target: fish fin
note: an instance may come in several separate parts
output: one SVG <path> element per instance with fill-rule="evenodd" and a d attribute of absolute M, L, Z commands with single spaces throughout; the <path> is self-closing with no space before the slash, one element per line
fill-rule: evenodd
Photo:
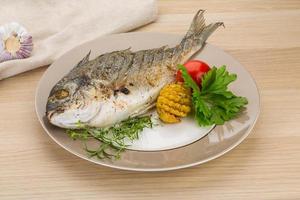
<path fill-rule="evenodd" d="M 198 10 L 194 17 L 190 26 L 185 36 L 185 38 L 189 37 L 193 35 L 198 32 L 198 33 L 202 31 L 204 29 L 205 25 L 205 20 L 203 14 L 206 11 L 205 10 L 200 10 L 202 9 Z"/>
<path fill-rule="evenodd" d="M 203 10 L 199 10 L 194 17 L 189 29 L 179 45 L 175 47 L 172 60 L 173 64 L 185 62 L 193 55 L 200 50 L 201 50 L 209 36 L 220 26 L 224 26 L 223 22 L 219 22 L 213 23 L 206 25 L 204 16 L 203 15 L 205 11 Z"/>
<path fill-rule="evenodd" d="M 88 54 L 80 61 L 79 62 L 76 66 L 77 67 L 79 67 L 83 65 L 88 62 L 89 62 L 89 58 L 91 53 L 91 49 Z"/>
<path fill-rule="evenodd" d="M 202 42 L 205 42 L 210 35 L 220 26 L 224 26 L 224 23 L 222 22 L 217 22 L 206 25 L 204 15 L 205 10 L 199 10 L 195 15 L 188 31 L 185 36 L 185 38 L 187 38 L 192 36 L 196 39 L 200 39 L 198 38 L 201 37 Z"/>

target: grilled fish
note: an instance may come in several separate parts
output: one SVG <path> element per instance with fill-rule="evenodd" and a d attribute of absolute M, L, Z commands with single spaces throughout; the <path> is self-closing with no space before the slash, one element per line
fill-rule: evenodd
<path fill-rule="evenodd" d="M 144 50 L 133 52 L 129 49 L 106 53 L 99 56 L 92 60 L 89 59 L 90 52 L 65 76 L 53 87 L 48 98 L 46 109 L 46 115 L 49 121 L 54 125 L 64 128 L 78 128 L 78 122 L 91 127 L 107 127 L 130 117 L 141 115 L 154 106 L 158 95 L 162 87 L 174 81 L 174 76 L 177 70 L 177 65 L 186 61 L 194 54 L 200 50 L 209 36 L 223 23 L 219 22 L 206 25 L 203 15 L 204 11 L 200 9 L 194 17 L 189 29 L 179 44 L 171 48 L 164 46 L 159 48 Z"/>

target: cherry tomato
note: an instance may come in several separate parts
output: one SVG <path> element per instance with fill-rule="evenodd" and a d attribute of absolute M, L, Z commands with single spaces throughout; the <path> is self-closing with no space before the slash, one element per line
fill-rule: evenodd
<path fill-rule="evenodd" d="M 203 74 L 204 74 L 210 70 L 210 68 L 205 62 L 198 60 L 191 60 L 187 62 L 184 65 L 186 68 L 189 74 L 198 85 L 200 86 L 201 84 Z M 179 82 L 183 82 L 182 74 L 180 70 L 178 70 L 176 76 L 176 80 Z"/>

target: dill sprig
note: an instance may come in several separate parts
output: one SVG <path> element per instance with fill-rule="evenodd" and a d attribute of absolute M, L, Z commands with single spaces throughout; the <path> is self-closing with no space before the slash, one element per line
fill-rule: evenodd
<path fill-rule="evenodd" d="M 79 139 L 85 142 L 85 150 L 91 158 L 95 156 L 100 159 L 109 158 L 119 159 L 122 152 L 126 149 L 127 145 L 125 144 L 125 140 L 129 140 L 133 141 L 138 139 L 140 134 L 144 128 L 151 128 L 153 125 L 151 118 L 151 116 L 144 116 L 131 118 L 116 124 L 113 126 L 105 128 L 99 128 L 87 127 L 83 125 L 79 122 L 78 125 L 79 129 L 67 129 L 66 132 L 71 138 L 75 140 Z M 86 144 L 86 141 L 92 138 L 97 139 L 100 143 L 98 149 L 89 149 Z"/>

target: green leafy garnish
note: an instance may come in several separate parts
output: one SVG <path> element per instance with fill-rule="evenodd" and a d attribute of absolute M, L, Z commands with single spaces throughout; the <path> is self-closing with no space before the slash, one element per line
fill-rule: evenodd
<path fill-rule="evenodd" d="M 72 139 L 76 140 L 78 139 L 86 142 L 89 139 L 94 138 L 100 142 L 98 149 L 89 149 L 85 142 L 85 149 L 89 156 L 92 157 L 97 156 L 99 159 L 110 158 L 120 159 L 120 154 L 124 151 L 126 147 L 125 140 L 131 140 L 131 141 L 139 139 L 139 133 L 141 133 L 144 128 L 151 128 L 153 125 L 151 118 L 151 116 L 144 116 L 142 117 L 138 117 L 130 118 L 115 125 L 110 127 L 104 128 L 96 128 L 86 127 L 79 123 L 78 124 L 79 129 L 67 129 L 67 133 Z"/>
<path fill-rule="evenodd" d="M 199 87 L 191 77 L 188 73 L 186 69 L 182 64 L 177 67 L 181 70 L 185 86 L 192 89 L 192 99 L 195 115 L 196 120 L 200 126 L 206 126 L 215 124 L 217 125 L 221 125 L 225 122 L 236 117 L 248 102 L 246 98 L 237 96 L 228 90 L 228 85 L 237 79 L 237 74 L 230 74 L 226 69 L 226 65 L 219 68 L 214 67 L 209 71 L 202 77 L 201 90 Z"/>

